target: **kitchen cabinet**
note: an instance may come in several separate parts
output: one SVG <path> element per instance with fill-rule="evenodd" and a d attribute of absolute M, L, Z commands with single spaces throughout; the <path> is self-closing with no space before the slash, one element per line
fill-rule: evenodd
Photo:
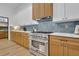
<path fill-rule="evenodd" d="M 70 21 L 74 20 L 74 22 L 76 18 L 77 20 L 79 17 L 79 10 L 78 12 L 79 8 L 79 4 L 77 3 L 53 3 L 53 21 L 67 21 L 65 20 Z"/>
<path fill-rule="evenodd" d="M 0 32 L 0 39 L 4 38 L 4 32 Z"/>
<path fill-rule="evenodd" d="M 34 20 L 46 17 L 51 16 L 53 16 L 53 4 L 51 3 L 33 3 L 32 6 L 32 19 Z"/>
<path fill-rule="evenodd" d="M 49 35 L 49 56 L 79 56 L 79 39 L 77 38 L 63 37 L 59 36 L 55 36 L 51 35 L 50 37 Z"/>
<path fill-rule="evenodd" d="M 24 33 L 23 32 L 23 37 L 24 39 L 23 44 L 24 42 L 23 46 L 25 47 L 29 47 L 29 38 L 28 34 Z M 27 37 L 26 38 L 26 36 L 27 36 Z"/>
<path fill-rule="evenodd" d="M 78 42 L 76 41 L 77 42 L 72 41 L 68 41 L 67 43 L 68 47 L 68 55 L 71 56 L 79 56 L 79 40 Z"/>
<path fill-rule="evenodd" d="M 79 18 L 79 4 L 77 3 L 66 3 L 65 6 L 65 11 L 67 19 L 75 19 Z"/>
<path fill-rule="evenodd" d="M 65 13 L 64 8 L 64 3 L 53 3 L 53 21 L 59 21 L 64 19 L 65 14 L 64 11 Z"/>
<path fill-rule="evenodd" d="M 7 38 L 8 38 L 8 32 L 6 32 L 8 31 L 4 32 L 4 37 Z"/>
<path fill-rule="evenodd" d="M 37 3 L 33 3 L 32 6 L 32 19 L 34 19 L 34 20 L 38 18 L 39 18 L 39 12 L 40 14 L 39 9 L 39 4 Z"/>
<path fill-rule="evenodd" d="M 50 38 L 50 42 L 51 40 L 50 45 L 50 55 L 56 56 L 57 54 L 57 56 L 61 55 L 62 57 L 63 53 L 63 42 L 59 41 L 61 40 L 56 39 L 52 40 L 54 39 L 51 37 Z M 53 42 L 53 43 L 52 44 L 52 42 Z"/>
<path fill-rule="evenodd" d="M 11 32 L 11 39 L 18 44 L 26 48 L 30 47 L 29 46 L 29 38 L 28 33 L 20 32 Z"/>
<path fill-rule="evenodd" d="M 44 12 L 45 16 L 45 17 L 52 16 L 53 18 L 53 4 L 51 3 L 45 3 L 44 10 L 45 8 L 45 14 Z"/>
<path fill-rule="evenodd" d="M 16 32 L 11 32 L 10 35 L 11 33 L 10 37 L 11 35 L 11 40 L 15 41 L 16 42 L 15 38 L 16 40 Z"/>
<path fill-rule="evenodd" d="M 4 31 L 1 31 L 0 34 L 0 39 L 7 38 L 8 37 L 8 33 Z"/>
<path fill-rule="evenodd" d="M 39 5 L 39 16 L 37 17 L 41 18 L 45 17 L 45 5 L 46 4 L 42 3 L 37 4 Z"/>

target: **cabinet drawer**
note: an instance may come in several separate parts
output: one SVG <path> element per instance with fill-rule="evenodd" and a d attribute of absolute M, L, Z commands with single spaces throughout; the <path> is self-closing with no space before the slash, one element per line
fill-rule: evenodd
<path fill-rule="evenodd" d="M 24 39 L 24 47 L 27 47 L 28 49 L 29 45 L 29 40 L 28 39 Z"/>
<path fill-rule="evenodd" d="M 63 41 L 67 41 L 68 38 L 67 38 L 60 36 L 52 36 L 54 35 L 50 36 L 49 35 L 50 39 L 55 39 Z"/>

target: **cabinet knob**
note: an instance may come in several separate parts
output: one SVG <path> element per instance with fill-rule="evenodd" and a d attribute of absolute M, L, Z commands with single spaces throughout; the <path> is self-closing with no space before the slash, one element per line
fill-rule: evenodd
<path fill-rule="evenodd" d="M 67 47 L 67 45 L 63 46 L 66 47 Z"/>

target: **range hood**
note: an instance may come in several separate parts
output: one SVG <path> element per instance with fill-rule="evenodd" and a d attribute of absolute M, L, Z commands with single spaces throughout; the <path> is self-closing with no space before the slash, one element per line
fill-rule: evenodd
<path fill-rule="evenodd" d="M 44 17 L 39 19 L 35 19 L 38 21 L 52 21 L 53 19 L 53 17 L 49 16 L 48 17 Z"/>

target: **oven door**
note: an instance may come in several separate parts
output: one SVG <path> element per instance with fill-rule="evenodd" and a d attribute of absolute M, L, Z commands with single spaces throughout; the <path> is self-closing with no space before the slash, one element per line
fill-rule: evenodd
<path fill-rule="evenodd" d="M 31 40 L 31 46 L 30 47 L 37 52 L 42 54 L 45 55 L 45 54 L 48 55 L 48 43 L 44 42 L 42 42 L 35 40 Z"/>

